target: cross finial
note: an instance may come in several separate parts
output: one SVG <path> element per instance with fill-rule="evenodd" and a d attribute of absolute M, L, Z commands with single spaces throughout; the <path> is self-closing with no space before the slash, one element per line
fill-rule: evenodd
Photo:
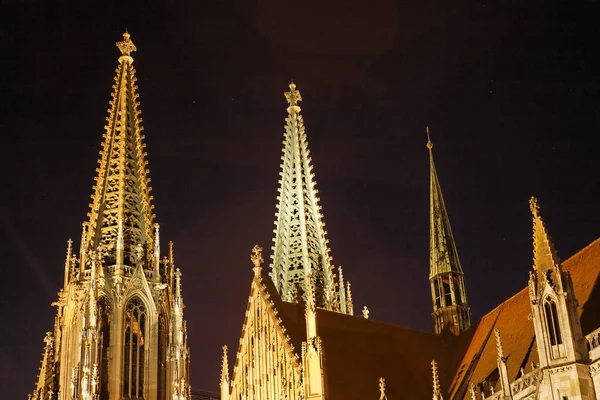
<path fill-rule="evenodd" d="M 262 270 L 261 265 L 264 261 L 262 254 L 262 247 L 257 244 L 253 247 L 250 257 L 250 258 L 254 266 L 253 271 L 254 269 L 255 275 L 255 276 L 259 276 Z"/>
<path fill-rule="evenodd" d="M 291 106 L 295 106 L 299 105 L 297 103 L 302 100 L 302 98 L 299 90 L 296 90 L 296 84 L 292 81 L 289 85 L 290 91 L 284 93 L 287 101 L 290 105 Z"/>
<path fill-rule="evenodd" d="M 130 34 L 126 30 L 124 34 L 123 33 L 123 38 L 124 40 L 120 42 L 117 42 L 116 45 L 119 49 L 121 52 L 123 56 L 130 56 L 130 53 L 137 50 L 136 46 L 134 44 L 131 40 L 130 38 Z"/>
<path fill-rule="evenodd" d="M 529 199 L 530 209 L 535 219 L 539 214 L 539 206 L 538 202 L 536 198 L 532 196 L 530 200 Z"/>
<path fill-rule="evenodd" d="M 430 139 L 429 127 L 427 126 L 426 125 L 427 142 L 426 147 L 431 150 L 433 148 L 433 144 Z"/>

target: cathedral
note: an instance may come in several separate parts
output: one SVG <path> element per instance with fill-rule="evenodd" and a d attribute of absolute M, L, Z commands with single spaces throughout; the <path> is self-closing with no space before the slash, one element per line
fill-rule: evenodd
<path fill-rule="evenodd" d="M 118 400 L 122 399 L 181 400 L 190 399 L 189 372 L 189 354 L 181 291 L 182 272 L 174 264 L 173 245 L 169 243 L 167 255 L 161 258 L 159 226 L 155 221 L 140 114 L 135 71 L 131 53 L 137 49 L 126 32 L 117 44 L 120 52 L 97 169 L 88 219 L 84 222 L 78 251 L 74 250 L 70 238 L 67 244 L 63 286 L 54 305 L 57 309 L 53 330 L 46 333 L 43 357 L 32 400 Z"/>
<path fill-rule="evenodd" d="M 256 244 L 249 255 L 254 272 L 234 364 L 230 369 L 227 346 L 223 347 L 220 384 L 221 400 L 349 400 L 356 399 L 585 400 L 600 398 L 600 295 L 597 281 L 600 270 L 600 238 L 562 263 L 547 230 L 536 198 L 531 198 L 533 267 L 523 279 L 523 289 L 476 321 L 472 320 L 465 280 L 436 169 L 431 139 L 427 141 L 430 176 L 430 279 L 433 333 L 369 319 L 369 309 L 355 310 L 352 286 L 332 261 L 301 109 L 302 96 L 293 81 L 285 95 L 287 108 L 271 260 L 265 272 L 262 248 Z M 67 245 L 63 286 L 54 305 L 57 309 L 53 330 L 46 333 L 40 371 L 30 400 L 190 400 L 194 398 L 214 398 L 210 393 L 192 391 L 189 382 L 190 361 L 181 290 L 182 274 L 175 264 L 172 242 L 165 256 L 161 254 L 159 225 L 155 223 L 132 53 L 136 48 L 127 32 L 117 44 L 120 52 L 88 217 L 83 224 L 78 252 L 69 238 Z"/>

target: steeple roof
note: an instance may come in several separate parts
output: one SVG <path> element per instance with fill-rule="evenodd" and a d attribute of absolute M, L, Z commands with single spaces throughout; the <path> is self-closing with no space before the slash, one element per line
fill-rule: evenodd
<path fill-rule="evenodd" d="M 316 184 L 302 116 L 299 104 L 302 98 L 300 93 L 293 82 L 289 85 L 290 91 L 284 94 L 289 104 L 284 135 L 280 183 L 274 234 L 274 242 L 270 274 L 277 289 L 284 300 L 291 300 L 296 290 L 307 291 L 306 277 L 310 274 L 314 279 L 317 303 L 319 307 L 331 308 L 333 304 L 334 292 L 333 274 L 327 239 L 316 189 Z"/>
<path fill-rule="evenodd" d="M 441 188 L 436 170 L 432 151 L 433 145 L 429 137 L 429 130 L 427 126 L 427 133 L 428 137 L 427 148 L 429 149 L 430 171 L 430 279 L 437 275 L 451 272 L 459 274 L 463 273 L 456 246 L 453 236 L 448 215 L 444 201 Z"/>
<path fill-rule="evenodd" d="M 131 265 L 139 257 L 152 251 L 153 233 L 153 218 L 150 191 L 144 140 L 142 130 L 137 89 L 135 71 L 131 54 L 136 48 L 127 31 L 123 36 L 123 41 L 116 44 L 121 52 L 115 78 L 100 155 L 87 225 L 83 238 L 85 243 L 82 247 L 88 250 L 99 248 L 105 263 L 114 264 L 117 257 L 118 240 L 122 241 L 124 263 Z"/>

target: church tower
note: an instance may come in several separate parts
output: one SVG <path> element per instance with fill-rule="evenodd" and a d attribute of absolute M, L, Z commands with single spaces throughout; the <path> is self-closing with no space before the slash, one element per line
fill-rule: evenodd
<path fill-rule="evenodd" d="M 432 152 L 433 144 L 429 138 L 429 129 L 427 128 L 430 169 L 430 272 L 429 277 L 433 303 L 433 317 L 435 332 L 439 334 L 447 328 L 456 335 L 470 327 L 470 308 L 467 301 L 463 272 L 456 247 L 435 166 Z"/>
<path fill-rule="evenodd" d="M 135 72 L 131 53 L 137 49 L 126 32 L 122 41 L 117 43 L 120 53 L 102 145 L 88 219 L 83 225 L 79 252 L 75 255 L 69 238 L 64 271 L 64 285 L 59 294 L 54 329 L 46 334 L 44 353 L 36 388 L 29 399 L 42 400 L 134 400 L 182 400 L 190 398 L 188 374 L 189 366 L 189 352 L 181 291 L 181 273 L 174 263 L 172 242 L 169 246 L 168 256 L 161 259 L 159 227 L 154 221 L 151 191 L 143 139 Z"/>
<path fill-rule="evenodd" d="M 283 301 L 296 301 L 300 295 L 305 299 L 308 288 L 307 276 L 313 277 L 315 302 L 317 307 L 344 313 L 348 313 L 350 309 L 345 288 L 336 286 L 323 220 L 314 176 L 301 109 L 299 103 L 303 98 L 293 82 L 289 85 L 290 91 L 285 94 L 288 105 L 283 145 L 278 201 L 274 234 L 275 232 L 270 276 Z"/>

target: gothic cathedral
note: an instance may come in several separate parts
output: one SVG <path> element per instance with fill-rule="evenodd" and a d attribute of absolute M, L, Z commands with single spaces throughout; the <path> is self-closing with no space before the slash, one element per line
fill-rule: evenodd
<path fill-rule="evenodd" d="M 116 72 L 88 218 L 83 225 L 79 251 L 75 252 L 69 238 L 64 271 L 64 284 L 54 304 L 57 308 L 54 329 L 46 334 L 43 358 L 35 391 L 29 398 L 33 400 L 167 400 L 190 399 L 189 374 L 189 354 L 181 291 L 181 271 L 174 265 L 173 246 L 169 243 L 168 256 L 161 258 L 159 225 L 155 223 L 140 114 L 135 71 L 131 54 L 136 48 L 127 32 L 117 46 L 121 52 Z"/>
<path fill-rule="evenodd" d="M 342 400 L 365 399 L 579 400 L 600 398 L 600 321 L 599 306 L 600 238 L 562 263 L 548 233 L 535 198 L 530 201 L 533 223 L 533 263 L 527 286 L 473 323 L 467 296 L 467 288 L 433 156 L 433 144 L 428 136 L 430 195 L 429 285 L 431 289 L 433 333 L 369 319 L 367 306 L 355 314 L 350 282 L 345 282 L 341 267 L 333 267 L 300 105 L 303 98 L 293 81 L 285 95 L 287 109 L 270 270 L 264 275 L 262 249 L 257 245 L 252 250 L 253 277 L 233 369 L 229 368 L 226 345 L 223 354 L 220 385 L 221 400 Z M 180 270 L 175 267 L 172 242 L 165 257 L 161 258 L 159 228 L 154 219 L 132 53 L 136 49 L 127 32 L 117 45 L 120 53 L 88 219 L 83 225 L 78 253 L 68 240 L 63 289 L 59 292 L 54 329 L 46 334 L 43 358 L 35 391 L 29 400 L 190 400 L 189 359 Z"/>

